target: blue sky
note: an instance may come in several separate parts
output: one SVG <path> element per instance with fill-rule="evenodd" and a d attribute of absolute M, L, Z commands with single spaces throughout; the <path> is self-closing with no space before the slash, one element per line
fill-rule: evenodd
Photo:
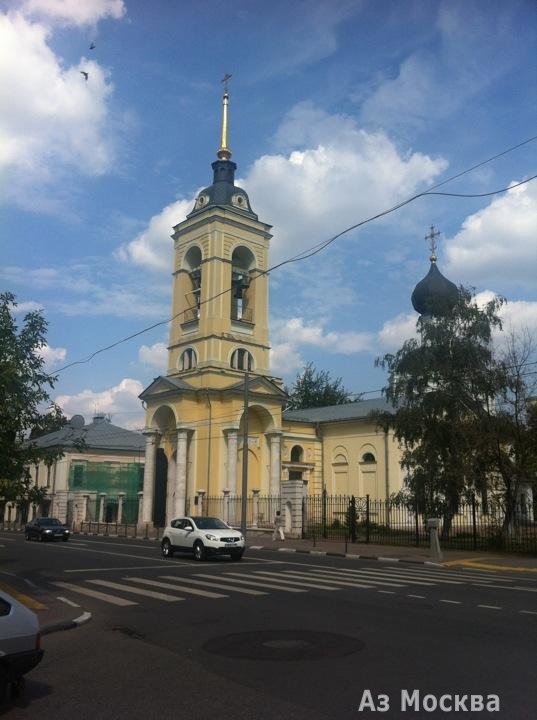
<path fill-rule="evenodd" d="M 240 180 L 261 220 L 274 225 L 270 261 L 282 260 L 403 199 L 536 133 L 537 7 L 534 1 L 440 2 L 330 0 L 326 2 L 196 2 L 107 0 L 23 0 L 0 2 L 0 145 L 2 252 L 0 287 L 15 292 L 22 311 L 41 306 L 49 322 L 47 365 L 52 371 L 169 316 L 172 254 L 171 227 L 185 217 L 198 190 L 210 183 L 219 134 L 222 75 L 231 73 L 230 141 Z M 429 268 L 425 235 L 431 223 L 440 229 L 439 267 L 453 282 L 472 285 L 482 299 L 499 292 L 510 300 L 503 313 L 506 327 L 537 329 L 537 185 L 535 181 L 500 196 L 476 199 L 425 197 L 387 217 L 348 234 L 315 257 L 274 272 L 271 277 L 272 371 L 290 382 L 307 360 L 328 371 L 354 392 L 377 390 L 385 383 L 382 371 L 374 367 L 374 358 L 397 348 L 416 326 L 409 294 Z M 109 412 L 115 424 L 141 428 L 144 417 L 136 395 L 164 369 L 168 327 L 164 325 L 60 374 L 54 394 L 67 413 Z M 446 191 L 480 194 L 518 182 L 537 172 L 536 141 L 447 185 Z"/>

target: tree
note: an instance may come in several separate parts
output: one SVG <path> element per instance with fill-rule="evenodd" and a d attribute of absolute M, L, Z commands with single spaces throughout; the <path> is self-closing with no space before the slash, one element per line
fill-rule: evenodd
<path fill-rule="evenodd" d="M 317 371 L 310 361 L 297 376 L 291 389 L 287 391 L 289 395 L 289 409 L 295 410 L 342 404 L 353 402 L 352 393 L 343 387 L 341 378 L 332 380 L 328 371 Z"/>
<path fill-rule="evenodd" d="M 384 391 L 386 398 L 395 407 L 395 413 L 378 416 L 379 423 L 386 429 L 391 428 L 402 447 L 402 465 L 406 471 L 410 502 L 421 512 L 444 516 L 444 534 L 449 533 L 452 516 L 458 511 L 462 498 L 470 492 L 484 488 L 496 466 L 491 447 L 495 400 L 506 384 L 505 366 L 494 359 L 491 344 L 493 329 L 502 329 L 498 313 L 504 301 L 496 297 L 482 308 L 478 307 L 470 290 L 460 287 L 457 303 L 435 315 L 419 318 L 417 322 L 417 338 L 406 341 L 398 352 L 376 360 L 376 364 L 388 370 L 388 384 Z"/>
<path fill-rule="evenodd" d="M 31 493 L 29 467 L 43 460 L 50 463 L 62 454 L 61 448 L 46 449 L 38 447 L 28 439 L 53 430 L 66 421 L 61 409 L 52 402 L 49 394 L 57 378 L 44 372 L 44 361 L 41 349 L 45 346 L 47 323 L 40 311 L 33 311 L 25 315 L 20 329 L 17 325 L 14 314 L 17 305 L 14 294 L 7 292 L 0 295 L 0 494 L 6 500 L 31 500 L 36 493 Z"/>

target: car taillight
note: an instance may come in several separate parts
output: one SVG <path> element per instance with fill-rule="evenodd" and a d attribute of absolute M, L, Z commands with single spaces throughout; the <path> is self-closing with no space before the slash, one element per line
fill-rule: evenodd
<path fill-rule="evenodd" d="M 41 648 L 41 634 L 39 633 L 37 633 L 36 638 L 36 645 L 35 649 L 38 650 L 42 649 Z"/>

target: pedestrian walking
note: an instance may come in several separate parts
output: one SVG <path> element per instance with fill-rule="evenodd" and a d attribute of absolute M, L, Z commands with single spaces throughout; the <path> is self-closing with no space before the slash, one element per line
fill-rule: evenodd
<path fill-rule="evenodd" d="M 274 541 L 278 539 L 278 535 L 281 541 L 284 541 L 285 539 L 283 528 L 283 519 L 281 515 L 280 511 L 276 511 L 274 522 L 274 529 L 272 539 Z"/>

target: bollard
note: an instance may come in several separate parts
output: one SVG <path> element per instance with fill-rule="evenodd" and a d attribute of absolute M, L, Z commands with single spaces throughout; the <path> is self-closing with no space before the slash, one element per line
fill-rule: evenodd
<path fill-rule="evenodd" d="M 431 557 L 439 560 L 443 559 L 443 554 L 441 550 L 440 545 L 438 534 L 438 530 L 440 523 L 440 518 L 428 518 L 427 521 L 427 528 L 430 534 L 430 541 Z"/>

